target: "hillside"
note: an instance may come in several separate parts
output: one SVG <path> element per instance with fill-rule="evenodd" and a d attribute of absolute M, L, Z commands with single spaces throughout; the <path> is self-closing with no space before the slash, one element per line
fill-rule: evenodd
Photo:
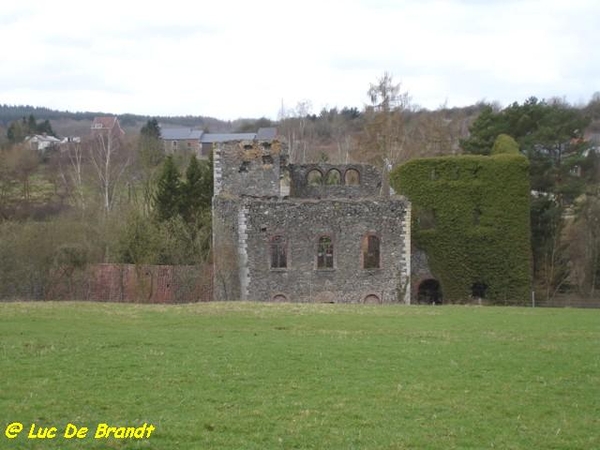
<path fill-rule="evenodd" d="M 109 112 L 77 112 L 53 110 L 45 107 L 39 107 L 28 105 L 11 105 L 1 104 L 0 109 L 0 130 L 4 130 L 12 122 L 33 114 L 37 120 L 49 120 L 54 130 L 61 136 L 73 136 L 87 134 L 89 130 L 94 117 L 98 116 L 115 115 Z M 198 116 L 160 116 L 155 118 L 164 126 L 177 126 L 201 129 L 208 129 L 212 132 L 229 132 L 236 128 L 244 120 L 230 121 L 223 121 L 212 117 Z M 140 128 L 153 116 L 129 114 L 118 115 L 121 125 L 126 132 L 139 132 Z"/>

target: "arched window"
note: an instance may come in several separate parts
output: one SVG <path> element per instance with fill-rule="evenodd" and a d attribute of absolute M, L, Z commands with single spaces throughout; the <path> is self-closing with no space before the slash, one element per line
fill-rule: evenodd
<path fill-rule="evenodd" d="M 322 184 L 323 180 L 323 176 L 321 172 L 317 169 L 312 169 L 314 170 L 309 171 L 307 175 L 307 184 L 310 186 L 317 186 Z"/>
<path fill-rule="evenodd" d="M 287 268 L 287 247 L 285 237 L 278 235 L 272 238 L 270 244 L 271 268 L 276 269 Z"/>
<path fill-rule="evenodd" d="M 377 236 L 369 234 L 364 237 L 362 242 L 363 264 L 363 269 L 373 269 L 380 268 L 380 240 Z"/>
<path fill-rule="evenodd" d="M 325 184 L 330 185 L 339 185 L 341 182 L 341 173 L 336 169 L 330 169 L 327 173 L 326 177 Z"/>
<path fill-rule="evenodd" d="M 360 173 L 355 169 L 347 169 L 345 173 L 344 178 L 345 184 L 348 185 L 359 185 L 360 183 Z"/>
<path fill-rule="evenodd" d="M 328 236 L 324 236 L 319 238 L 318 244 L 317 257 L 317 269 L 334 268 L 333 259 L 333 244 L 332 239 Z"/>

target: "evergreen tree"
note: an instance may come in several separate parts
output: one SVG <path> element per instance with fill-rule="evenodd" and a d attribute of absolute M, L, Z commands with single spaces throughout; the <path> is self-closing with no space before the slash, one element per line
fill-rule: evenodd
<path fill-rule="evenodd" d="M 33 114 L 30 114 L 27 120 L 26 127 L 28 131 L 26 132 L 29 134 L 36 134 L 38 130 L 37 122 L 34 117 Z M 23 121 L 25 125 L 25 118 L 23 118 Z"/>
<path fill-rule="evenodd" d="M 168 156 L 165 160 L 158 180 L 154 203 L 156 216 L 159 221 L 166 221 L 177 216 L 180 210 L 181 198 L 181 188 L 180 175 L 174 162 L 172 156 Z"/>
<path fill-rule="evenodd" d="M 7 137 L 10 143 L 13 144 L 21 142 L 28 136 L 45 133 L 48 135 L 57 137 L 48 119 L 38 124 L 33 114 L 30 114 L 28 118 L 24 117 L 20 120 L 13 121 L 9 126 L 7 130 Z"/>
<path fill-rule="evenodd" d="M 149 213 L 152 209 L 154 201 L 157 174 L 160 168 L 160 165 L 164 158 L 164 152 L 163 143 L 160 137 L 160 130 L 157 119 L 148 120 L 147 124 L 142 127 L 138 141 L 138 149 L 136 161 L 137 174 L 141 187 L 141 191 L 142 207 L 145 213 Z"/>
<path fill-rule="evenodd" d="M 146 125 L 142 126 L 140 133 L 142 137 L 151 138 L 159 140 L 161 139 L 161 133 L 157 118 L 153 118 L 147 121 Z"/>
<path fill-rule="evenodd" d="M 568 277 L 568 269 L 562 239 L 565 223 L 562 218 L 567 207 L 571 207 L 584 190 L 585 180 L 579 173 L 591 156 L 584 157 L 586 146 L 581 136 L 589 121 L 581 110 L 558 101 L 546 102 L 532 97 L 521 105 L 516 102 L 501 111 L 495 111 L 488 105 L 470 128 L 470 137 L 460 142 L 466 152 L 476 154 L 489 154 L 507 147 L 513 151 L 518 146 L 529 159 L 530 167 L 530 181 L 532 193 L 530 205 L 531 221 L 531 235 L 534 275 L 539 286 L 543 287 L 546 297 L 550 297 Z M 512 143 L 509 137 L 515 138 Z"/>
<path fill-rule="evenodd" d="M 182 186 L 181 207 L 182 216 L 186 222 L 191 224 L 198 221 L 201 215 L 206 211 L 210 212 L 213 188 L 212 165 L 212 159 L 208 161 L 199 161 L 194 154 L 191 158 L 186 171 L 186 179 Z"/>
<path fill-rule="evenodd" d="M 55 136 L 56 138 L 56 134 L 52 128 L 51 124 L 50 124 L 49 120 L 45 120 L 41 123 L 36 125 L 35 130 L 36 131 L 32 131 L 32 135 L 35 132 L 35 133 L 40 134 L 46 133 L 48 135 Z"/>

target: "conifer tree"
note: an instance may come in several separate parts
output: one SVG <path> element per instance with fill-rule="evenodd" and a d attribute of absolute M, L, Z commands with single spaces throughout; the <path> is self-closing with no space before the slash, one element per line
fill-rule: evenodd
<path fill-rule="evenodd" d="M 155 198 L 155 210 L 156 216 L 159 221 L 167 221 L 177 216 L 180 210 L 181 200 L 181 190 L 180 174 L 170 154 L 165 160 L 158 180 Z"/>
<path fill-rule="evenodd" d="M 186 179 L 182 186 L 181 205 L 181 210 L 182 216 L 187 223 L 192 223 L 197 222 L 200 216 L 205 212 L 211 209 L 212 187 L 213 182 L 212 177 L 212 161 L 199 161 L 194 154 L 191 158 L 186 171 Z"/>

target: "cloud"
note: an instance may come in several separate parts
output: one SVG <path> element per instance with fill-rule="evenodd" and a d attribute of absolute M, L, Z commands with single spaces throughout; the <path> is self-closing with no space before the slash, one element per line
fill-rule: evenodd
<path fill-rule="evenodd" d="M 3 59 L 4 70 L 0 74 L 0 100 L 66 109 L 85 109 L 160 115 L 199 114 L 226 118 L 267 116 L 275 118 L 282 102 L 293 107 L 299 100 L 310 99 L 316 112 L 323 106 L 362 106 L 367 99 L 365 90 L 385 71 L 392 72 L 417 103 L 430 108 L 468 104 L 484 98 L 506 104 L 535 94 L 539 97 L 566 96 L 571 102 L 590 97 L 598 88 L 600 35 L 595 25 L 600 6 L 593 0 L 550 1 L 532 0 L 489 1 L 477 0 L 360 0 L 306 1 L 292 5 L 273 0 L 249 2 L 226 0 L 206 6 L 194 1 L 174 0 L 159 8 L 132 2 L 106 0 L 97 5 L 73 0 L 31 1 L 18 6 L 10 5 L 0 13 L 0 40 L 10 43 Z"/>

